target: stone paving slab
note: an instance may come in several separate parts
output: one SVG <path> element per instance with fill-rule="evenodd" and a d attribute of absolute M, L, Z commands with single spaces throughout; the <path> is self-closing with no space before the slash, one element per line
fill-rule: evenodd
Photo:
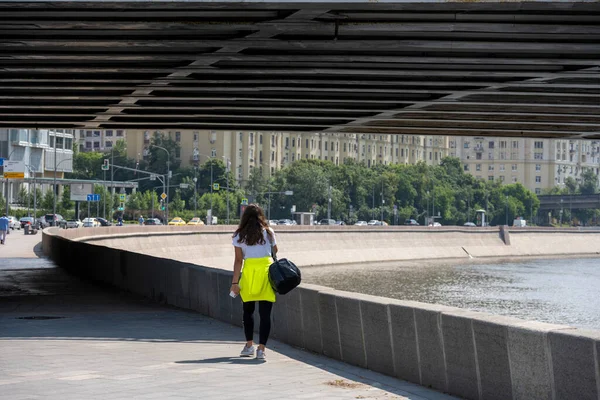
<path fill-rule="evenodd" d="M 147 399 L 225 399 L 246 396 L 262 399 L 381 399 L 448 400 L 456 398 L 426 388 L 323 357 L 271 340 L 269 344 L 267 362 L 237 357 L 243 345 L 243 333 L 241 329 L 192 312 L 163 306 L 110 289 L 102 289 L 81 281 L 49 265 L 47 260 L 31 260 L 31 264 L 40 267 L 30 269 L 10 268 L 20 261 L 0 256 L 0 288 L 12 288 L 0 292 L 0 400 L 42 399 L 57 400 L 105 399 L 118 400 Z M 24 317 L 56 317 L 52 319 L 21 319 Z"/>

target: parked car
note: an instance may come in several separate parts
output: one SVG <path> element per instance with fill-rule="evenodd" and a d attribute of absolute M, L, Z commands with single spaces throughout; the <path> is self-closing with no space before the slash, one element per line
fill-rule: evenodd
<path fill-rule="evenodd" d="M 442 224 L 438 222 L 434 222 L 433 225 L 433 227 L 441 227 L 442 225 Z"/>
<path fill-rule="evenodd" d="M 296 223 L 295 221 L 288 219 L 281 219 L 277 221 L 277 225 L 284 225 L 288 226 L 295 225 Z"/>
<path fill-rule="evenodd" d="M 360 226 L 366 226 L 368 225 L 367 221 L 358 221 L 353 225 Z"/>
<path fill-rule="evenodd" d="M 381 226 L 384 224 L 381 221 L 377 220 L 371 220 L 367 222 L 367 225 L 372 226 Z"/>
<path fill-rule="evenodd" d="M 416 220 L 412 219 L 406 219 L 404 223 L 404 225 L 409 225 L 416 226 L 420 225 Z"/>
<path fill-rule="evenodd" d="M 66 219 L 65 221 L 61 214 L 46 214 L 45 216 L 41 218 L 44 227 L 53 226 L 65 227 L 66 225 Z"/>
<path fill-rule="evenodd" d="M 323 219 L 319 221 L 318 225 L 336 225 L 336 221 L 333 219 Z"/>
<path fill-rule="evenodd" d="M 157 218 L 149 218 L 144 221 L 144 225 L 150 225 L 152 226 L 163 225 L 161 221 Z"/>
<path fill-rule="evenodd" d="M 278 221 L 276 220 L 270 220 L 268 221 L 269 225 L 278 225 Z"/>
<path fill-rule="evenodd" d="M 178 217 L 174 217 L 171 221 L 169 221 L 168 225 L 173 226 L 182 226 L 186 225 L 186 223 L 182 218 Z"/>
<path fill-rule="evenodd" d="M 112 226 L 112 222 L 107 220 L 103 218 L 98 217 L 96 218 L 100 225 L 101 226 Z"/>
<path fill-rule="evenodd" d="M 201 218 L 197 217 L 193 217 L 187 224 L 188 225 L 205 225 Z"/>
<path fill-rule="evenodd" d="M 72 228 L 79 228 L 83 226 L 83 222 L 81 220 L 77 219 L 68 219 L 66 223 L 66 227 L 67 229 Z"/>
<path fill-rule="evenodd" d="M 21 225 L 19 221 L 13 216 L 8 216 L 9 222 L 9 228 L 13 230 L 16 229 L 20 230 L 21 229 Z"/>
<path fill-rule="evenodd" d="M 83 227 L 99 227 L 100 225 L 99 221 L 95 218 L 85 218 L 83 221 Z"/>
<path fill-rule="evenodd" d="M 340 221 L 336 221 L 336 225 L 346 225 L 344 221 L 338 220 Z"/>
<path fill-rule="evenodd" d="M 20 223 L 20 227 L 23 228 L 26 224 L 33 225 L 34 225 L 35 221 L 36 220 L 32 217 L 22 217 L 19 222 Z"/>
<path fill-rule="evenodd" d="M 476 227 L 476 224 L 472 222 L 467 222 L 463 224 L 465 225 L 463 226 L 472 227 Z"/>

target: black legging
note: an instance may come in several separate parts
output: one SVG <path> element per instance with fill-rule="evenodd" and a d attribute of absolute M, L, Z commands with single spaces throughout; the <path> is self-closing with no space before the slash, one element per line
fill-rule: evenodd
<path fill-rule="evenodd" d="M 270 333 L 271 325 L 271 321 L 270 316 L 273 304 L 272 302 L 266 301 L 259 301 L 259 314 L 260 318 L 259 335 L 259 344 L 266 345 Z M 255 310 L 255 302 L 243 302 L 243 321 L 245 336 L 247 341 L 253 341 L 254 321 L 253 315 Z"/>

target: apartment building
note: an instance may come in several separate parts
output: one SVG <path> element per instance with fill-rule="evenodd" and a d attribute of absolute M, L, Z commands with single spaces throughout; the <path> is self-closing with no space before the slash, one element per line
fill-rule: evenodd
<path fill-rule="evenodd" d="M 79 151 L 83 152 L 88 151 L 110 151 L 118 140 L 126 140 L 126 130 L 87 130 L 74 130 L 73 132 Z"/>
<path fill-rule="evenodd" d="M 595 174 L 599 174 L 600 160 L 600 141 L 557 139 L 551 139 L 480 137 L 450 137 L 449 142 L 449 155 L 460 158 L 465 172 L 469 172 L 477 178 L 491 181 L 498 180 L 504 183 L 514 183 L 519 182 L 537 194 L 556 185 L 564 185 L 566 178 L 571 177 L 580 183 L 582 173 L 590 168 Z"/>
<path fill-rule="evenodd" d="M 229 165 L 238 181 L 247 180 L 253 168 L 261 168 L 265 176 L 269 176 L 279 169 L 301 159 L 313 159 L 330 161 L 338 165 L 348 158 L 359 161 L 370 167 L 379 164 L 408 163 L 424 162 L 431 165 L 440 163 L 442 158 L 448 155 L 448 138 L 440 136 L 389 135 L 330 133 L 252 132 L 218 131 L 203 130 L 199 131 L 127 131 L 127 151 L 130 158 L 141 159 L 149 154 L 149 146 L 155 132 L 162 133 L 176 141 L 180 145 L 179 153 L 174 156 L 181 161 L 182 166 L 200 165 L 210 158 L 220 158 Z"/>

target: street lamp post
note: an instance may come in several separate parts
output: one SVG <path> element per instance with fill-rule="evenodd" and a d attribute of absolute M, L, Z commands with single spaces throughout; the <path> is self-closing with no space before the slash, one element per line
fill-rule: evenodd
<path fill-rule="evenodd" d="M 153 144 L 152 146 L 163 150 L 167 153 L 167 164 L 166 162 L 167 167 L 166 188 L 167 192 L 166 193 L 167 196 L 165 200 L 165 220 L 168 221 L 169 217 L 169 195 L 170 187 L 169 189 L 170 174 L 171 176 L 170 169 L 170 152 L 165 148 L 164 147 Z"/>
<path fill-rule="evenodd" d="M 197 180 L 198 180 L 196 175 L 197 173 L 197 167 L 195 167 L 194 170 L 194 176 L 193 180 L 194 184 L 194 217 L 197 217 Z"/>
<path fill-rule="evenodd" d="M 6 203 L 6 214 L 8 217 L 9 213 L 9 182 L 8 178 L 5 178 L 6 194 L 6 199 L 5 197 Z M 10 160 L 11 155 L 13 154 L 16 149 L 13 149 L 5 161 L 6 164 L 6 161 Z"/>
<path fill-rule="evenodd" d="M 61 164 L 66 161 L 72 161 L 73 159 L 72 158 L 61 160 L 57 165 L 56 160 L 56 150 L 55 153 L 55 161 L 53 181 L 53 214 L 56 215 L 57 192 L 56 181 L 57 167 Z M 55 139 L 55 147 L 56 145 L 56 137 Z"/>

